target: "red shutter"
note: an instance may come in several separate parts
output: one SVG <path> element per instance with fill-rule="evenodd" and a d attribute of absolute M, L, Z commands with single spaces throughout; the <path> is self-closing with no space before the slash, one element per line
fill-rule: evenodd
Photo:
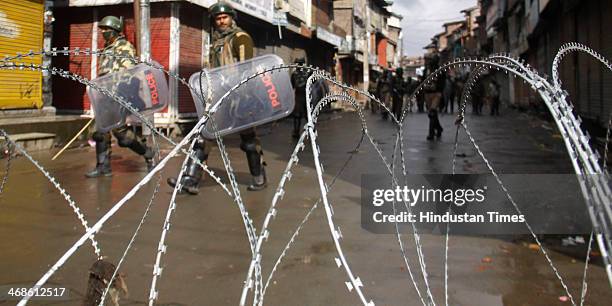
<path fill-rule="evenodd" d="M 387 68 L 387 38 L 383 38 L 379 41 L 377 50 L 378 58 L 378 65 L 379 65 L 384 68 Z"/>
<path fill-rule="evenodd" d="M 171 12 L 169 3 L 152 3 L 151 18 L 150 27 L 151 31 L 151 59 L 162 65 L 167 71 L 169 68 L 169 56 L 170 34 L 170 14 Z M 162 112 L 167 112 L 167 106 Z M 166 77 L 169 83 L 169 78 L 167 75 Z"/>
<path fill-rule="evenodd" d="M 203 16 L 206 13 L 203 8 L 187 3 L 183 3 L 180 8 L 180 30 L 179 73 L 181 77 L 188 80 L 191 75 L 201 69 L 202 61 L 202 34 Z M 194 101 L 188 88 L 184 84 L 179 84 L 179 101 L 178 105 L 179 113 L 196 113 Z"/>
<path fill-rule="evenodd" d="M 53 46 L 60 49 L 64 47 L 85 49 L 92 48 L 93 20 L 93 7 L 68 7 L 55 9 L 54 12 L 56 21 L 54 25 Z M 151 10 L 151 47 L 152 59 L 168 69 L 169 47 L 169 24 L 170 6 L 166 3 L 153 3 Z M 56 76 L 53 79 L 54 106 L 61 110 L 90 110 L 90 103 L 87 96 L 85 86 L 63 78 Z M 97 7 L 98 13 L 98 21 L 108 15 L 123 16 L 125 23 L 124 35 L 133 45 L 135 41 L 135 28 L 133 16 L 133 5 L 123 5 L 105 6 Z M 89 79 L 91 68 L 91 57 L 82 55 L 78 56 L 58 56 L 53 59 L 54 66 L 80 75 Z M 104 48 L 104 39 L 98 31 L 98 49 Z"/>
<path fill-rule="evenodd" d="M 93 11 L 92 8 L 58 8 L 54 10 L 56 22 L 54 23 L 53 40 L 52 46 L 61 50 L 65 47 L 72 49 L 79 47 L 80 49 L 91 48 Z M 86 87 L 78 82 L 67 79 L 57 76 L 53 76 L 53 104 L 57 109 L 64 110 L 83 110 L 89 108 L 89 101 L 83 99 L 86 94 Z M 89 56 L 62 56 L 55 56 L 52 63 L 54 67 L 70 71 L 86 78 L 90 78 L 91 59 Z"/>

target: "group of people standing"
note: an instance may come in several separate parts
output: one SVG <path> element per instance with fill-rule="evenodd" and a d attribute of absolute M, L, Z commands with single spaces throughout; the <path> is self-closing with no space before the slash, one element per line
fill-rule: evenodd
<path fill-rule="evenodd" d="M 380 76 L 376 74 L 373 75 L 372 80 L 369 84 L 369 92 L 379 98 L 386 108 L 390 110 L 397 120 L 400 120 L 404 106 L 404 101 L 408 93 L 413 92 L 415 83 L 410 77 L 408 80 L 404 80 L 403 69 L 400 67 L 395 70 L 395 75 L 391 70 L 385 69 Z M 384 120 L 388 119 L 389 112 L 381 108 L 380 105 L 372 101 L 369 106 L 372 113 L 380 112 Z M 408 109 L 412 110 L 412 108 L 409 100 Z"/>
<path fill-rule="evenodd" d="M 415 104 L 419 113 L 426 112 L 429 118 L 429 130 L 426 140 L 433 140 L 441 137 L 443 130 L 438 117 L 442 113 L 455 113 L 455 107 L 459 111 L 463 92 L 469 73 L 465 71 L 455 71 L 444 74 L 433 81 L 424 85 L 423 89 L 416 97 L 414 101 L 409 98 L 419 84 L 426 80 L 423 75 L 417 82 L 411 78 L 404 79 L 402 67 L 395 69 L 395 76 L 391 70 L 384 70 L 381 75 L 374 74 L 369 86 L 369 92 L 379 98 L 382 103 L 399 120 L 405 105 L 407 111 L 411 112 Z M 472 89 L 470 97 L 473 115 L 481 115 L 485 104 L 490 105 L 490 112 L 492 116 L 499 115 L 500 99 L 500 85 L 493 74 L 485 74 L 485 76 L 478 80 Z M 371 101 L 368 106 L 374 114 L 380 111 L 383 119 L 388 119 L 389 112 L 381 108 L 378 103 Z M 426 70 L 426 74 L 435 71 L 434 66 Z"/>

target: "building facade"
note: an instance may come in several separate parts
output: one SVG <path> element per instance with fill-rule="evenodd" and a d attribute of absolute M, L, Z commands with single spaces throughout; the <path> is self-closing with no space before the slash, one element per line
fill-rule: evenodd
<path fill-rule="evenodd" d="M 288 64 L 299 58 L 306 58 L 308 64 L 319 67 L 351 85 L 366 89 L 371 72 L 400 66 L 402 33 L 400 24 L 401 16 L 388 12 L 389 0 L 228 0 L 238 11 L 237 23 L 251 34 L 255 43 L 256 55 L 277 54 Z M 10 56 L 35 50 L 56 48 L 63 49 L 97 50 L 103 48 L 104 41 L 97 25 L 102 18 L 108 15 L 123 16 L 125 24 L 124 35 L 133 44 L 137 46 L 136 23 L 133 0 L 60 0 L 56 1 L 30 0 L 23 1 L 7 0 L 0 7 L 0 56 Z M 190 0 L 186 1 L 150 0 L 150 43 L 151 59 L 172 73 L 186 79 L 207 65 L 210 40 L 211 22 L 208 17 L 208 9 L 217 0 Z M 30 71 L 0 71 L 0 109 L 40 108 L 44 105 L 57 109 L 58 114 L 90 114 L 91 106 L 84 85 L 63 78 Z M 155 123 L 161 126 L 195 120 L 195 107 L 188 88 L 175 79 L 169 78 L 170 102 L 167 108 L 155 115 Z M 81 54 L 49 57 L 31 57 L 27 63 L 51 65 L 89 79 L 97 78 L 98 57 Z"/>
<path fill-rule="evenodd" d="M 540 72 L 550 76 L 554 57 L 563 44 L 571 42 L 579 42 L 595 50 L 608 59 L 612 58 L 612 37 L 606 31 L 612 24 L 612 20 L 607 17 L 612 15 L 612 2 L 601 0 L 586 1 L 534 0 L 523 1 L 515 0 L 482 1 L 487 36 L 485 50 L 492 52 L 505 52 L 521 57 Z M 601 129 L 607 125 L 612 108 L 612 75 L 602 64 L 585 54 L 572 53 L 566 56 L 560 66 L 560 75 L 564 89 L 568 91 L 575 110 L 585 121 L 587 125 L 593 128 L 592 132 L 597 136 L 601 133 Z M 522 108 L 543 108 L 543 104 L 525 84 L 512 79 L 506 97 L 509 103 Z"/>

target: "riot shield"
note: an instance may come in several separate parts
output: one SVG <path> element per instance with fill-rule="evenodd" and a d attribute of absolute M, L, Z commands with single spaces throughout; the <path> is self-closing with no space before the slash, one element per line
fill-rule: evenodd
<path fill-rule="evenodd" d="M 129 103 L 143 115 L 146 115 L 163 110 L 169 102 L 169 92 L 167 82 L 164 73 L 158 69 L 153 68 L 144 64 L 140 64 L 133 67 L 126 69 L 97 78 L 91 81 L 96 85 L 107 90 L 111 93 L 119 96 Z M 102 132 L 106 132 L 124 125 L 129 122 L 139 122 L 138 119 L 116 101 L 94 88 L 88 86 L 87 93 L 94 111 L 96 130 Z"/>
<path fill-rule="evenodd" d="M 238 132 L 248 128 L 267 123 L 288 116 L 292 112 L 295 105 L 294 94 L 289 75 L 287 71 L 276 71 L 258 76 L 241 85 L 239 89 L 233 92 L 220 104 L 220 99 L 235 85 L 258 72 L 270 67 L 283 64 L 282 59 L 275 55 L 263 55 L 249 60 L 208 70 L 197 72 L 190 77 L 189 82 L 192 88 L 191 93 L 200 119 L 206 110 L 214 110 L 213 120 L 208 122 L 201 134 L 206 138 L 211 139 L 215 137 L 215 127 L 221 136 Z"/>

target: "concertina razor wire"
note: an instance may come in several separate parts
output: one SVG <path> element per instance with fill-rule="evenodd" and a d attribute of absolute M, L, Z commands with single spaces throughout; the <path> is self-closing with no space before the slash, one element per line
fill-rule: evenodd
<path fill-rule="evenodd" d="M 396 118 L 385 104 L 367 92 L 342 83 L 327 73 L 311 66 L 293 64 L 276 66 L 257 73 L 243 80 L 219 99 L 218 105 L 224 102 L 225 98 L 244 84 L 261 74 L 296 69 L 304 69 L 313 73 L 307 83 L 307 122 L 282 176 L 259 234 L 255 230 L 253 223 L 244 206 L 229 158 L 221 137 L 217 133 L 216 139 L 229 180 L 230 188 L 204 164 L 200 163 L 193 154 L 193 145 L 187 150 L 182 148 L 201 131 L 216 109 L 210 109 L 183 140 L 177 144 L 156 130 L 151 122 L 141 115 L 122 97 L 94 84 L 80 76 L 61 69 L 19 62 L 24 58 L 41 55 L 50 56 L 73 55 L 92 56 L 102 55 L 129 59 L 135 63 L 142 63 L 159 70 L 193 90 L 184 79 L 156 64 L 103 51 L 72 49 L 54 50 L 30 52 L 0 59 L 0 69 L 43 70 L 90 86 L 111 98 L 138 118 L 154 132 L 154 136 L 159 136 L 175 147 L 156 166 L 100 219 L 94 226 L 90 227 L 76 204 L 51 174 L 17 144 L 11 141 L 7 132 L 0 131 L 11 149 L 18 151 L 34 164 L 66 199 L 85 229 L 85 233 L 52 267 L 34 286 L 42 286 L 56 270 L 61 267 L 87 239 L 91 240 L 96 255 L 100 257 L 100 251 L 94 236 L 111 217 L 174 156 L 180 152 L 187 154 L 178 178 L 183 175 L 187 159 L 191 158 L 219 184 L 238 206 L 243 220 L 248 238 L 252 256 L 241 298 L 241 305 L 245 305 L 248 292 L 253 290 L 253 305 L 262 305 L 267 287 L 274 272 L 301 229 L 319 203 L 323 203 L 330 231 L 338 256 L 335 260 L 338 267 L 343 267 L 349 279 L 346 284 L 349 291 L 355 290 L 363 305 L 374 305 L 373 301 L 366 298 L 362 290 L 363 283 L 359 277 L 355 277 L 343 252 L 340 241 L 343 237 L 339 227 L 333 221 L 333 208 L 327 197 L 333 183 L 350 160 L 351 155 L 329 185 L 323 181 L 324 170 L 320 158 L 320 149 L 317 143 L 316 123 L 322 106 L 333 101 L 347 103 L 356 109 L 362 124 L 362 138 L 357 147 L 361 145 L 364 136 L 368 138 L 393 179 L 393 184 L 398 184 L 394 177 L 395 153 L 399 145 L 402 170 L 406 174 L 403 148 L 402 123 L 408 111 L 405 107 L 400 118 Z M 474 68 L 463 90 L 453 152 L 456 153 L 460 129 L 464 130 L 470 141 L 517 211 L 518 209 L 509 192 L 489 162 L 471 134 L 465 121 L 465 108 L 473 86 L 482 72 L 491 69 L 503 71 L 528 83 L 541 97 L 550 111 L 561 134 L 580 184 L 593 226 L 593 234 L 589 240 L 589 251 L 594 237 L 599 246 L 609 279 L 612 284 L 612 262 L 610 258 L 612 220 L 611 195 L 608 185 L 607 167 L 604 160 L 601 168 L 599 155 L 590 148 L 588 135 L 582 130 L 579 117 L 573 113 L 568 94 L 562 89 L 558 69 L 561 59 L 570 52 L 584 52 L 594 57 L 612 71 L 610 63 L 600 54 L 585 46 L 577 43 L 570 43 L 562 46 L 553 62 L 553 84 L 528 65 L 505 54 L 496 54 L 486 58 L 460 58 L 445 64 L 428 76 L 410 96 L 409 101 L 414 101 L 425 86 L 450 69 L 468 66 Z M 291 168 L 297 164 L 299 152 L 304 151 L 306 139 L 310 140 L 321 195 L 298 226 L 278 258 L 264 286 L 261 273 L 261 248 L 270 235 L 268 228 L 277 213 L 277 204 L 283 198 L 285 185 L 291 178 Z M 368 131 L 361 107 L 348 91 L 371 100 L 389 113 L 398 130 L 397 138 L 393 150 L 392 162 L 388 162 L 383 153 Z M 430 289 L 420 237 L 413 225 L 413 231 L 421 275 L 426 286 L 428 301 L 423 298 L 410 268 L 400 234 L 396 226 L 396 233 L 401 253 L 413 284 L 423 305 L 435 305 Z M 164 240 L 169 229 L 172 212 L 176 209 L 175 196 L 180 187 L 180 182 L 174 189 L 159 243 L 149 299 L 149 305 L 153 305 L 158 296 L 155 284 L 161 273 L 161 257 L 167 250 Z M 316 79 L 324 80 L 340 88 L 341 92 L 332 92 L 319 101 L 312 101 L 309 90 Z M 560 282 L 573 305 L 577 305 L 566 284 L 529 224 L 525 222 L 537 244 Z M 450 226 L 447 225 L 445 243 L 444 286 L 445 304 L 448 305 L 448 245 Z M 138 227 L 119 262 L 123 261 L 147 215 L 159 186 L 159 178 L 156 187 Z M 582 306 L 586 292 L 586 278 L 589 256 L 586 257 L 580 305 Z M 8 178 L 11 156 L 9 156 L 0 191 Z M 610 127 L 608 127 L 604 157 L 607 155 Z M 456 154 L 453 154 L 452 173 L 455 173 Z M 29 298 L 25 296 L 17 305 L 25 305 Z M 203 101 L 208 101 L 212 95 L 209 89 Z M 119 264 L 113 274 L 117 275 Z M 211 76 L 205 75 L 209 83 Z"/>

